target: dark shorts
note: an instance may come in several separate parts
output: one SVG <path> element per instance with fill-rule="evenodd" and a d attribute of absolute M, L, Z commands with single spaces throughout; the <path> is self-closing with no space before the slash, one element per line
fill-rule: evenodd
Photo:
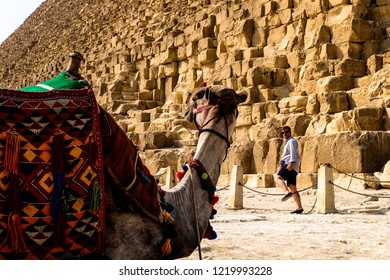
<path fill-rule="evenodd" d="M 296 186 L 296 178 L 298 173 L 293 169 L 290 172 L 287 168 L 287 164 L 286 164 L 283 162 L 281 162 L 279 171 L 278 171 L 277 175 L 281 176 L 286 182 L 287 180 L 287 185 L 292 185 Z"/>

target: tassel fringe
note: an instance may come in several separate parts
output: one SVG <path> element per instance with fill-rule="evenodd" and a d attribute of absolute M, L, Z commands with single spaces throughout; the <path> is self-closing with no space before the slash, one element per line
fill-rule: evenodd
<path fill-rule="evenodd" d="M 11 132 L 7 135 L 6 140 L 6 145 L 4 161 L 4 166 L 6 171 L 11 174 L 17 174 L 18 172 L 18 162 L 20 147 L 20 140 L 17 134 L 13 132 Z"/>
<path fill-rule="evenodd" d="M 1 244 L 0 247 L 1 249 L 7 242 L 11 241 L 11 248 L 13 252 L 17 252 L 18 253 L 27 251 L 27 247 L 25 243 L 20 223 L 20 219 L 19 215 L 12 212 L 8 215 L 7 236 Z"/>
<path fill-rule="evenodd" d="M 166 256 L 167 255 L 171 254 L 171 244 L 170 246 L 171 239 L 169 238 L 167 238 L 161 249 L 162 254 Z"/>

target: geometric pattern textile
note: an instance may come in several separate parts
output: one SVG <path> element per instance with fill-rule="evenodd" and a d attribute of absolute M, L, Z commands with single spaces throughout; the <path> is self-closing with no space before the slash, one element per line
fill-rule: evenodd
<path fill-rule="evenodd" d="M 32 93 L 14 90 L 0 89 L 0 259 L 57 259 L 81 257 L 93 253 L 104 253 L 105 234 L 104 213 L 104 198 L 105 200 L 103 158 L 99 119 L 99 109 L 92 89 L 85 88 L 74 90 L 56 90 Z"/>

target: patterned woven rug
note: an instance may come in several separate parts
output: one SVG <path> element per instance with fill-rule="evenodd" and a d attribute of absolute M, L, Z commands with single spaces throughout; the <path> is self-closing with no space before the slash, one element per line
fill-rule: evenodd
<path fill-rule="evenodd" d="M 102 146 L 99 125 L 98 107 L 93 92 L 87 89 L 71 90 L 54 90 L 47 92 L 33 93 L 3 89 L 0 89 L 0 259 L 56 259 L 78 257 L 95 252 L 103 253 L 105 232 L 104 217 L 104 183 Z"/>

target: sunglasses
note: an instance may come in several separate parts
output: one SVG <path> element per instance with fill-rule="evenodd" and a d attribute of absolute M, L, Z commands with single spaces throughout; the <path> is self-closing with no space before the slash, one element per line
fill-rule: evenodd
<path fill-rule="evenodd" d="M 290 133 L 290 131 L 282 131 L 282 134 L 286 134 Z"/>

